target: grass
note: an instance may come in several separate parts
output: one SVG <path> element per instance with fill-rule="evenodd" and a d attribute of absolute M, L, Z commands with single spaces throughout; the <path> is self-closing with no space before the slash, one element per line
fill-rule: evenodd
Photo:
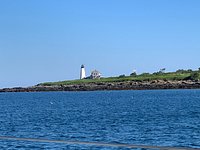
<path fill-rule="evenodd" d="M 200 79 L 200 72 L 196 71 L 191 71 L 193 72 L 176 73 L 178 72 L 163 73 L 151 74 L 143 74 L 135 76 L 116 77 L 111 77 L 98 79 L 94 79 L 70 80 L 64 81 L 52 82 L 48 82 L 39 84 L 37 85 L 47 86 L 51 86 L 60 85 L 58 86 L 65 85 L 72 85 L 81 84 L 94 83 L 107 82 L 111 83 L 116 82 L 135 81 L 145 81 L 162 80 L 167 80 L 176 81 L 190 79 L 192 75 L 192 74 L 197 73 L 198 78 L 197 76 L 195 79 Z"/>

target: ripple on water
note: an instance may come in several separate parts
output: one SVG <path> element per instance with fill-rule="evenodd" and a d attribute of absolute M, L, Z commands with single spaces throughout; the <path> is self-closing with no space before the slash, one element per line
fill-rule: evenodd
<path fill-rule="evenodd" d="M 0 94 L 0 135 L 33 138 L 41 138 L 61 140 L 94 141 L 108 142 L 152 145 L 169 146 L 183 146 L 200 148 L 200 90 L 157 90 L 153 91 L 117 91 L 77 92 L 64 92 L 18 93 L 8 93 Z M 50 143 L 46 143 L 6 141 L 0 141 L 0 149 L 38 149 L 42 148 L 47 149 L 87 149 L 90 147 L 84 146 L 70 145 Z M 112 149 L 103 147 L 92 147 L 92 149 Z"/>

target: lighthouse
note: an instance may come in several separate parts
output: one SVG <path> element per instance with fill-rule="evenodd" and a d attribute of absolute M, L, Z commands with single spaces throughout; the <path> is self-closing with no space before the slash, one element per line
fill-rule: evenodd
<path fill-rule="evenodd" d="M 81 65 L 80 75 L 80 79 L 82 79 L 86 78 L 86 73 L 84 65 Z"/>

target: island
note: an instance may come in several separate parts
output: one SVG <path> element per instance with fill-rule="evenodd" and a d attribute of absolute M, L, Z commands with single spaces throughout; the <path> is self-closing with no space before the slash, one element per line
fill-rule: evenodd
<path fill-rule="evenodd" d="M 175 72 L 164 72 L 164 70 L 161 70 L 157 72 L 153 73 L 143 73 L 138 75 L 134 72 L 128 76 L 122 75 L 116 77 L 112 77 L 91 79 L 87 78 L 85 79 L 71 80 L 55 82 L 47 82 L 38 84 L 34 86 L 28 87 L 24 87 L 6 88 L 0 89 L 0 92 L 30 92 L 53 91 L 85 91 L 108 90 L 142 90 L 165 89 L 196 89 L 200 88 L 200 69 L 194 71 L 190 69 L 186 70 L 180 69 Z"/>

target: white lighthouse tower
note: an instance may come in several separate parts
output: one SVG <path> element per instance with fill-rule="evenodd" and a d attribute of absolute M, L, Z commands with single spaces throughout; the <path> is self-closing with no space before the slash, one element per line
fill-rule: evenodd
<path fill-rule="evenodd" d="M 84 65 L 81 65 L 80 75 L 80 79 L 82 79 L 86 78 L 86 73 Z"/>

